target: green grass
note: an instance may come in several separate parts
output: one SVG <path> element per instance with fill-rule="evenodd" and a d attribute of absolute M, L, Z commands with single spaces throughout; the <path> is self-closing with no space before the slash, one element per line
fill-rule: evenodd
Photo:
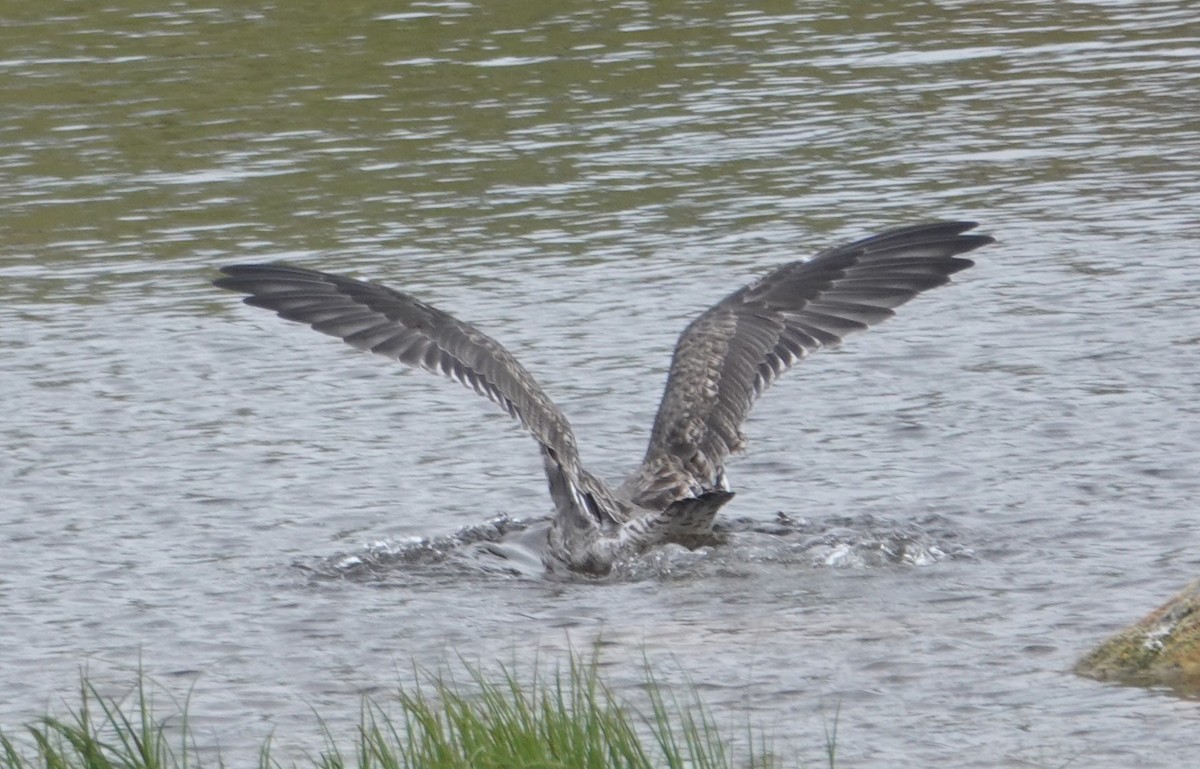
<path fill-rule="evenodd" d="M 80 704 L 67 718 L 43 717 L 38 723 L 25 727 L 32 747 L 24 749 L 8 734 L 0 733 L 0 767 L 18 769 L 41 767 L 48 769 L 158 769 L 169 767 L 182 769 L 189 766 L 187 744 L 186 705 L 181 710 L 185 740 L 182 751 L 177 755 L 169 745 L 163 721 L 156 721 L 144 685 L 144 679 L 139 677 L 132 716 L 124 711 L 117 700 L 102 697 L 91 683 L 81 678 Z"/>
<path fill-rule="evenodd" d="M 732 740 L 717 724 L 691 687 L 682 699 L 658 684 L 648 666 L 645 681 L 649 705 L 642 710 L 620 699 L 600 680 L 597 664 L 571 655 L 567 669 L 546 677 L 535 671 L 530 682 L 524 684 L 509 667 L 490 677 L 477 667 L 464 664 L 465 680 L 457 681 L 452 673 L 422 674 L 417 686 L 400 692 L 393 703 L 364 700 L 358 729 L 340 739 L 323 726 L 325 748 L 299 765 L 327 769 L 736 769 L 778 766 L 765 738 L 748 727 L 741 740 Z M 15 734 L 0 733 L 0 769 L 201 769 L 205 766 L 225 766 L 220 758 L 203 762 L 187 718 L 187 703 L 173 702 L 174 712 L 164 717 L 156 713 L 142 676 L 126 703 L 103 695 L 83 676 L 78 705 L 68 707 L 67 717 L 46 716 Z M 257 755 L 259 769 L 282 769 L 267 740 Z M 827 755 L 833 767 L 835 734 L 827 734 Z"/>

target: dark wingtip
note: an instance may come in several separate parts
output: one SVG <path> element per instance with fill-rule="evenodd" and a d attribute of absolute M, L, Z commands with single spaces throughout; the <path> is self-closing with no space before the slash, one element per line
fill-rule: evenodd
<path fill-rule="evenodd" d="M 261 270 L 268 265 L 254 264 L 239 264 L 237 265 L 228 265 L 217 268 L 224 276 L 211 281 L 214 286 L 226 290 L 244 292 L 245 288 L 241 278 Z"/>
<path fill-rule="evenodd" d="M 995 243 L 996 239 L 992 235 L 975 233 L 969 234 L 963 234 L 979 226 L 977 222 L 971 221 L 958 221 L 946 223 L 955 227 L 955 233 L 961 242 L 968 243 L 972 249 Z"/>
<path fill-rule="evenodd" d="M 934 221 L 909 227 L 901 227 L 883 234 L 895 233 L 902 234 L 909 232 L 922 232 L 952 236 L 957 236 L 962 240 L 976 243 L 972 247 L 977 247 L 995 242 L 995 238 L 989 235 L 974 233 L 968 235 L 963 234 L 978 227 L 979 223 L 974 221 L 958 220 L 949 220 L 947 221 Z"/>
<path fill-rule="evenodd" d="M 994 238 L 988 235 L 974 234 L 965 234 L 979 225 L 973 221 L 948 221 L 932 221 L 891 228 L 846 245 L 829 249 L 821 254 L 904 246 L 924 242 L 953 242 L 958 246 L 954 251 L 959 252 L 972 250 L 993 242 Z"/>
<path fill-rule="evenodd" d="M 949 220 L 945 221 L 938 221 L 930 222 L 928 226 L 939 227 L 944 227 L 953 230 L 955 234 L 960 234 L 968 231 L 974 229 L 979 226 L 979 222 L 967 220 Z"/>
<path fill-rule="evenodd" d="M 273 277 L 306 278 L 315 278 L 319 273 L 283 263 L 258 263 L 256 264 L 239 264 L 222 266 L 217 269 L 224 275 L 212 281 L 213 285 L 219 288 L 236 292 L 249 293 L 253 291 L 250 281 Z"/>
<path fill-rule="evenodd" d="M 975 266 L 976 263 L 970 259 L 958 257 L 954 257 L 947 261 L 946 265 L 945 274 L 948 276 Z"/>
<path fill-rule="evenodd" d="M 987 245 L 992 244 L 996 242 L 995 238 L 989 235 L 975 234 L 961 235 L 957 236 L 956 240 L 965 245 L 971 250 Z"/>

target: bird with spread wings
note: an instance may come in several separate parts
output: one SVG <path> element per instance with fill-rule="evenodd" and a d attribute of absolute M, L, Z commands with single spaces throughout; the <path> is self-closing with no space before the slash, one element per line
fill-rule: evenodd
<path fill-rule="evenodd" d="M 939 222 L 897 228 L 781 266 L 719 301 L 688 325 L 675 346 L 666 386 L 642 462 L 620 486 L 613 488 L 583 468 L 569 420 L 507 348 L 473 326 L 403 292 L 374 283 L 282 264 L 224 266 L 217 287 L 248 294 L 244 301 L 343 340 L 351 346 L 454 379 L 498 404 L 530 433 L 540 448 L 556 512 L 548 533 L 543 559 L 547 566 L 594 574 L 606 574 L 617 560 L 671 541 L 690 546 L 710 540 L 715 513 L 734 496 L 725 479 L 725 461 L 746 443 L 740 429 L 756 399 L 794 363 L 893 316 L 894 309 L 974 263 L 960 255 L 995 241 L 987 235 L 968 234 L 973 222 Z"/>

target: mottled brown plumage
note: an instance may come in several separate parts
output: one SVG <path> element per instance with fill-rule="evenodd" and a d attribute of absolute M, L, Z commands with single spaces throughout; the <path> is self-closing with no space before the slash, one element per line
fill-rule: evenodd
<path fill-rule="evenodd" d="M 810 260 L 787 263 L 715 304 L 690 324 L 677 342 L 666 387 L 641 466 L 615 491 L 581 467 L 575 439 L 567 419 L 523 366 L 500 344 L 472 326 L 410 296 L 384 286 L 297 267 L 274 264 L 223 267 L 218 287 L 249 294 L 245 303 L 275 311 L 283 318 L 306 323 L 355 347 L 453 378 L 493 401 L 521 423 L 539 444 L 557 514 L 548 533 L 546 564 L 591 573 L 606 573 L 617 559 L 669 541 L 693 546 L 709 537 L 716 512 L 733 496 L 725 481 L 724 462 L 745 443 L 741 427 L 756 399 L 791 365 L 817 351 L 839 345 L 844 337 L 892 317 L 894 309 L 922 292 L 948 282 L 949 276 L 973 264 L 959 255 L 994 241 L 988 236 L 964 234 L 974 223 L 946 222 L 900 228 L 823 252 Z"/>

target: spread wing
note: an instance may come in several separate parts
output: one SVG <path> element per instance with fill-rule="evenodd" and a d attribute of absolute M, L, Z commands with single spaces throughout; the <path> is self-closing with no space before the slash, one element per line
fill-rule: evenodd
<path fill-rule="evenodd" d="M 227 266 L 220 269 L 227 276 L 213 282 L 220 288 L 249 294 L 244 303 L 275 311 L 280 317 L 310 325 L 315 330 L 339 338 L 351 346 L 457 380 L 494 402 L 522 424 L 540 445 L 556 504 L 561 514 L 581 515 L 580 523 L 591 526 L 599 522 L 603 508 L 587 492 L 595 482 L 582 471 L 574 435 L 564 414 L 545 394 L 530 373 L 500 344 L 472 326 L 409 295 L 383 286 L 312 270 L 277 264 Z"/>
<path fill-rule="evenodd" d="M 969 222 L 943 222 L 898 228 L 820 253 L 811 260 L 788 263 L 730 295 L 695 319 L 682 334 L 675 348 L 668 379 L 642 465 L 626 483 L 625 492 L 643 506 L 658 510 L 675 500 L 724 488 L 724 460 L 745 444 L 740 427 L 757 398 L 793 364 L 819 350 L 838 346 L 847 335 L 864 330 L 893 316 L 893 310 L 924 291 L 947 283 L 950 275 L 974 264 L 958 255 L 993 242 L 989 236 L 962 234 L 976 225 Z"/>

